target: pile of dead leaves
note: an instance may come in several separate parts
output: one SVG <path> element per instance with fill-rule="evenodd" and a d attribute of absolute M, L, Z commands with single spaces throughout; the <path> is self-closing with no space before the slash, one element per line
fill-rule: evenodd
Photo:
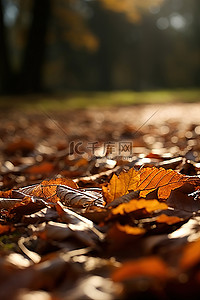
<path fill-rule="evenodd" d="M 163 148 L 157 153 L 151 149 L 158 147 L 154 133 L 148 138 L 155 138 L 154 145 L 144 144 L 146 132 L 139 132 L 137 136 L 134 135 L 134 128 L 127 126 L 118 130 L 119 138 L 126 134 L 126 144 L 133 140 L 137 145 L 127 159 L 113 157 L 108 148 L 104 155 L 87 153 L 81 156 L 69 152 L 68 143 L 77 137 L 70 135 L 66 143 L 55 146 L 56 152 L 51 151 L 51 128 L 32 123 L 37 128 L 35 138 L 27 139 L 23 130 L 17 129 L 18 138 L 6 140 L 6 135 L 2 136 L 2 147 L 0 206 L 0 299 L 19 300 L 39 299 L 46 300 L 85 300 L 140 299 L 144 298 L 157 299 L 197 299 L 199 293 L 200 275 L 200 168 L 198 160 L 199 146 L 195 139 L 200 126 L 194 125 L 186 137 L 178 140 L 179 155 L 173 154 L 171 138 L 175 140 L 175 127 L 164 124 L 173 130 L 167 132 L 163 138 Z M 109 139 L 115 125 L 104 126 L 104 134 L 98 146 L 102 147 Z M 42 139 L 44 133 L 49 139 L 46 145 Z M 12 121 L 7 130 L 15 131 Z M 27 125 L 29 121 L 25 119 L 22 123 Z M 82 134 L 82 140 L 89 138 Z M 95 134 L 91 128 L 91 136 Z M 152 127 L 152 133 L 157 129 Z M 38 143 L 36 135 L 40 137 Z M 119 146 L 113 142 L 112 146 Z"/>
<path fill-rule="evenodd" d="M 199 218 L 197 213 L 200 208 L 199 194 L 200 180 L 199 176 L 186 176 L 170 169 L 147 167 L 136 171 L 133 167 L 127 172 L 121 172 L 118 176 L 114 174 L 108 183 L 97 189 L 80 189 L 74 181 L 63 178 L 45 180 L 38 184 L 1 192 L 0 196 L 1 220 L 0 230 L 2 237 L 0 242 L 12 246 L 12 250 L 1 254 L 1 278 L 0 299 L 12 299 L 19 292 L 19 300 L 23 293 L 35 293 L 35 296 L 45 291 L 51 299 L 127 299 L 131 296 L 150 293 L 155 298 L 175 294 L 179 296 L 185 296 L 185 289 L 189 293 L 188 286 L 197 294 L 200 281 L 200 273 L 197 266 L 200 260 Z M 162 248 L 157 254 L 155 248 Z M 190 237 L 191 242 L 187 241 L 186 237 Z"/>

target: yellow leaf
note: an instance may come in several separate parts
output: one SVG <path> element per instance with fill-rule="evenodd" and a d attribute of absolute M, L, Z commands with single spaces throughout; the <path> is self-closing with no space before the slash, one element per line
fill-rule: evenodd
<path fill-rule="evenodd" d="M 115 214 L 120 214 L 122 215 L 126 213 L 129 213 L 133 211 L 141 209 L 145 209 L 147 212 L 151 212 L 157 210 L 163 210 L 168 208 L 168 206 L 164 203 L 162 203 L 156 200 L 148 200 L 142 199 L 136 200 L 134 199 L 127 203 L 120 204 L 118 207 L 112 209 L 112 214 L 117 215 Z"/>
<path fill-rule="evenodd" d="M 182 221 L 183 219 L 176 216 L 168 216 L 165 214 L 161 214 L 161 215 L 157 217 L 156 221 L 159 223 L 165 223 L 169 225 L 171 225 Z"/>
<path fill-rule="evenodd" d="M 113 201 L 113 200 L 126 194 L 131 190 L 137 190 L 137 187 L 140 180 L 140 176 L 138 172 L 133 168 L 132 168 L 127 172 L 123 172 L 118 176 L 114 174 L 107 186 L 102 187 L 104 196 L 106 198 L 106 202 L 109 203 Z"/>
<path fill-rule="evenodd" d="M 118 223 L 116 225 L 119 230 L 124 232 L 128 234 L 137 235 L 143 234 L 147 231 L 143 228 L 138 227 L 134 227 L 127 225 L 122 225 Z"/>

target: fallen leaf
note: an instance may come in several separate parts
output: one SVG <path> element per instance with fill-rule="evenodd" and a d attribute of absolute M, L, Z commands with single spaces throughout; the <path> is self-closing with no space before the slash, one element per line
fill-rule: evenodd
<path fill-rule="evenodd" d="M 26 171 L 23 172 L 30 174 L 47 174 L 51 173 L 54 169 L 55 167 L 53 163 L 47 162 L 44 162 L 40 163 L 41 164 L 31 166 L 24 170 Z"/>
<path fill-rule="evenodd" d="M 162 203 L 155 199 L 154 200 L 150 200 L 140 199 L 136 200 L 134 199 L 127 203 L 120 204 L 118 207 L 112 209 L 111 211 L 113 215 L 119 214 L 123 215 L 129 213 L 130 213 L 133 211 L 141 209 L 145 209 L 148 212 L 152 212 L 158 210 L 163 210 L 168 208 L 168 206 L 164 203 Z"/>
<path fill-rule="evenodd" d="M 23 200 L 21 199 L 12 199 L 4 198 L 0 198 L 0 209 L 5 209 L 7 210 L 12 208 L 15 207 L 16 204 L 21 202 Z"/>
<path fill-rule="evenodd" d="M 200 202 L 199 200 L 195 200 L 195 195 L 190 194 L 193 190 L 194 192 L 194 187 L 191 185 L 193 184 L 185 183 L 183 185 L 176 189 L 172 190 L 170 195 L 166 202 L 170 207 L 176 208 L 183 211 L 194 212 L 198 212 L 196 211 L 200 210 Z"/>
<path fill-rule="evenodd" d="M 14 231 L 16 229 L 11 225 L 1 225 L 0 223 L 0 235 L 7 233 L 11 231 Z"/>
<path fill-rule="evenodd" d="M 183 175 L 171 169 L 167 170 L 163 168 L 158 168 L 154 167 L 152 168 L 144 168 L 139 171 L 140 176 L 140 180 L 138 184 L 138 188 L 140 191 L 140 196 L 145 198 L 147 194 L 148 194 L 156 189 L 158 189 L 158 198 L 163 200 L 168 198 L 170 195 L 171 191 L 180 187 L 186 182 L 195 185 L 193 186 L 198 186 L 200 183 L 200 178 L 197 176 L 189 176 Z"/>
<path fill-rule="evenodd" d="M 9 210 L 9 215 L 15 215 L 15 217 L 20 219 L 24 215 L 29 213 L 30 214 L 35 212 L 38 211 L 45 206 L 42 200 L 40 199 L 33 199 L 33 197 L 27 196 L 25 196 L 21 201 L 16 203 L 15 206 L 10 209 Z"/>
<path fill-rule="evenodd" d="M 33 233 L 38 236 L 44 240 L 49 240 L 62 241 L 73 235 L 73 233 L 70 229 L 67 224 L 60 223 L 58 222 L 51 221 L 47 223 L 43 223 L 38 226 L 32 226 L 34 225 L 29 226 Z"/>
<path fill-rule="evenodd" d="M 90 205 L 103 206 L 104 201 L 100 193 L 99 193 L 92 191 L 85 191 L 74 189 L 68 186 L 58 185 L 57 188 L 56 193 L 57 191 L 57 195 L 62 203 L 68 206 L 75 207 L 85 207 Z"/>
<path fill-rule="evenodd" d="M 155 278 L 159 280 L 163 280 L 167 278 L 169 276 L 170 272 L 168 266 L 158 257 L 148 257 L 146 258 L 142 258 L 137 260 L 129 261 L 126 262 L 122 264 L 122 266 L 117 269 L 117 270 L 113 272 L 112 276 L 112 280 L 115 282 L 119 282 L 140 276 L 147 277 L 151 277 Z"/>
<path fill-rule="evenodd" d="M 133 227 L 129 225 L 122 225 L 118 223 L 116 225 L 117 229 L 119 229 L 119 230 L 124 232 L 128 234 L 136 235 L 140 235 L 145 233 L 147 231 L 143 228 L 139 227 Z"/>
<path fill-rule="evenodd" d="M 180 218 L 176 216 L 167 216 L 166 214 L 162 214 L 160 215 L 156 218 L 156 222 L 161 223 L 165 223 L 169 225 L 170 225 L 183 221 L 183 218 Z"/>
<path fill-rule="evenodd" d="M 35 147 L 33 143 L 29 140 L 22 138 L 17 138 L 12 142 L 7 145 L 5 149 L 6 152 L 10 154 L 14 154 L 15 152 L 20 151 L 24 153 L 27 153 L 33 151 Z"/>
<path fill-rule="evenodd" d="M 190 269 L 196 265 L 200 262 L 200 239 L 199 239 L 195 241 L 187 244 L 185 247 L 181 256 L 179 264 L 181 269 L 185 271 L 189 269 Z"/>
<path fill-rule="evenodd" d="M 77 189 L 78 187 L 76 183 L 72 180 L 67 179 L 63 178 L 56 178 L 58 179 L 45 180 L 41 182 L 41 183 L 37 185 L 29 186 L 20 189 L 18 190 L 22 192 L 25 194 L 41 198 L 48 202 L 56 202 L 60 199 L 59 198 L 57 195 L 57 187 L 60 185 L 62 185 L 70 187 L 74 189 Z"/>
<path fill-rule="evenodd" d="M 115 207 L 119 205 L 119 204 L 126 203 L 133 199 L 137 199 L 139 196 L 139 191 L 133 191 L 129 192 L 129 193 L 122 196 L 118 198 L 117 198 L 111 202 L 106 205 L 107 209 L 109 207 Z"/>
<path fill-rule="evenodd" d="M 91 246 L 95 248 L 97 247 L 97 241 L 103 241 L 104 237 L 104 234 L 99 231 L 95 226 L 93 222 L 69 209 L 63 206 L 61 202 L 57 202 L 56 207 L 56 209 L 62 221 L 68 224 L 69 229 L 70 229 L 74 232 L 74 236 L 75 236 L 81 241 L 88 246 Z"/>
<path fill-rule="evenodd" d="M 118 176 L 114 174 L 111 179 L 107 186 L 103 186 L 102 188 L 104 197 L 105 197 L 107 203 L 109 203 L 113 201 L 113 200 L 122 196 L 129 193 L 129 191 L 133 190 L 133 191 L 137 190 L 137 189 L 140 179 L 139 173 L 133 168 L 132 168 L 127 172 L 121 172 L 119 176 Z"/>

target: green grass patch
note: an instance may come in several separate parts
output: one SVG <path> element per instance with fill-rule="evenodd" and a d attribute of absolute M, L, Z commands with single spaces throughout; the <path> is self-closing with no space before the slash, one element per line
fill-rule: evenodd
<path fill-rule="evenodd" d="M 7 252 L 12 251 L 16 251 L 18 248 L 17 242 L 19 238 L 22 235 L 19 232 L 15 231 L 15 232 L 11 234 L 3 235 L 0 237 L 0 251 L 4 251 Z"/>
<path fill-rule="evenodd" d="M 41 108 L 47 110 L 61 110 L 103 107 L 123 106 L 139 104 L 163 103 L 194 102 L 200 102 L 200 89 L 192 89 L 188 90 L 171 90 L 149 91 L 140 92 L 128 91 L 99 92 L 71 92 L 64 95 L 60 95 L 60 94 L 52 96 L 42 95 L 34 95 L 18 97 L 12 97 L 6 96 L 0 98 L 0 108 L 11 109 L 20 108 L 24 110 L 40 109 Z"/>

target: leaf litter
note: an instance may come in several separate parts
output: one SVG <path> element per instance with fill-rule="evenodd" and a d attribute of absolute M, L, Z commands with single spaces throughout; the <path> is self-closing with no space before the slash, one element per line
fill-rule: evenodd
<path fill-rule="evenodd" d="M 55 113 L 58 122 L 63 129 L 62 133 L 50 119 L 40 114 L 16 114 L 11 112 L 6 116 L 2 114 L 0 147 L 1 153 L 0 176 L 1 180 L 0 203 L 1 216 L 0 221 L 0 299 L 30 299 L 34 296 L 40 299 L 54 299 L 58 300 L 73 299 L 128 299 L 132 298 L 173 299 L 179 297 L 186 299 L 192 295 L 195 300 L 199 294 L 200 273 L 199 269 L 200 261 L 200 223 L 199 219 L 200 201 L 200 148 L 199 139 L 200 125 L 192 120 L 185 123 L 181 120 L 168 120 L 137 126 L 137 120 L 119 120 L 120 110 L 111 115 L 107 112 L 93 110 L 65 113 Z"/>

